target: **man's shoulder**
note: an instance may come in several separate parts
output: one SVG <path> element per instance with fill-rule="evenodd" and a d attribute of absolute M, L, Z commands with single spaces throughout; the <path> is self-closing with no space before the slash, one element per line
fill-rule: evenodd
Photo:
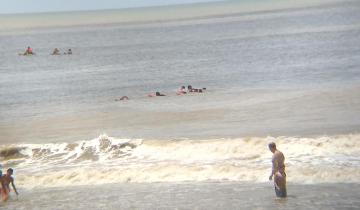
<path fill-rule="evenodd" d="M 275 151 L 273 156 L 276 157 L 283 157 L 284 156 L 282 152 L 278 150 Z"/>

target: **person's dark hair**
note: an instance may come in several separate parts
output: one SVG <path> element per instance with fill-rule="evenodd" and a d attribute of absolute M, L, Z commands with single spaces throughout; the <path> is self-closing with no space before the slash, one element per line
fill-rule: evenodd
<path fill-rule="evenodd" d="M 11 168 L 10 168 L 6 171 L 12 173 L 13 173 L 13 169 Z"/>
<path fill-rule="evenodd" d="M 269 143 L 268 146 L 270 148 L 272 148 L 276 149 L 276 144 L 273 142 Z"/>

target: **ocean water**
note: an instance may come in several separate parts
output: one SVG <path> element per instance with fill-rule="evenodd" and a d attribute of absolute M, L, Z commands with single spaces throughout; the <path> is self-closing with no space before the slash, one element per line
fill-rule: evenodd
<path fill-rule="evenodd" d="M 0 160 L 4 169 L 13 166 L 17 185 L 21 194 L 18 200 L 5 204 L 5 208 L 53 209 L 54 201 L 60 210 L 78 206 L 96 209 L 115 209 L 118 205 L 125 209 L 236 209 L 241 205 L 254 209 L 277 209 L 272 200 L 262 206 L 243 198 L 234 200 L 237 195 L 244 197 L 248 188 L 252 193 L 249 199 L 273 197 L 272 186 L 265 184 L 271 167 L 271 154 L 267 149 L 267 142 L 274 141 L 285 154 L 288 180 L 294 192 L 283 207 L 323 209 L 359 208 L 358 197 L 352 190 L 359 189 L 360 173 L 360 3 L 356 1 L 334 1 L 318 2 L 306 1 L 292 5 L 284 1 L 262 2 L 224 1 L 226 2 L 159 8 L 131 10 L 6 16 L 2 21 L 15 18 L 14 27 L 7 21 L 0 29 Z M 207 89 L 203 92 L 176 96 L 176 90 L 183 85 Z M 63 52 L 71 47 L 73 55 L 49 55 L 56 46 Z M 169 192 L 175 198 L 168 206 L 156 205 L 170 200 L 155 189 Z M 218 198 L 213 192 L 218 190 L 225 193 L 219 200 L 224 206 L 208 205 Z M 36 56 L 17 56 L 31 45 Z M 85 22 L 93 16 L 110 18 L 92 24 Z M 190 195 L 198 193 L 200 202 L 187 202 Z M 154 196 L 139 202 L 142 191 Z M 166 97 L 147 97 L 157 91 L 164 93 Z M 115 101 L 123 95 L 130 97 L 129 101 Z M 121 199 L 137 200 L 134 206 Z M 97 190 L 110 192 L 105 196 L 97 194 Z M 38 18 L 45 19 L 45 25 L 37 24 Z M 87 193 L 93 195 L 91 202 L 81 202 L 90 197 Z M 130 19 L 141 13 L 143 19 Z M 179 15 L 179 11 L 189 11 L 188 15 Z M 201 15 L 192 15 L 196 7 Z M 345 201 L 334 205 L 333 199 Z M 128 196 L 118 198 L 122 192 Z M 19 24 L 18 20 L 24 20 L 24 25 Z M 309 195 L 316 197 L 309 202 Z M 150 16 L 157 12 L 160 16 Z M 28 24 L 27 19 L 35 21 Z"/>
<path fill-rule="evenodd" d="M 353 210 L 358 209 L 360 203 L 358 198 L 360 197 L 359 184 L 331 184 L 309 185 L 289 185 L 288 199 L 275 199 L 269 185 L 261 184 L 252 185 L 245 183 L 231 182 L 227 183 L 221 182 L 206 182 L 204 183 L 155 183 L 147 184 L 127 183 L 111 185 L 57 188 L 50 189 L 46 188 L 29 191 L 24 192 L 22 196 L 18 198 L 13 198 L 12 202 L 4 204 L 0 204 L 0 209 L 80 209 L 87 209 L 94 210 L 111 209 L 115 210 L 120 209 L 177 209 L 181 210 L 196 209 L 208 209 L 212 210 L 225 209 L 252 209 L 256 210 L 277 209 L 294 209 L 299 210 L 306 209 L 315 210 L 319 209 L 328 210 L 346 209 Z"/>

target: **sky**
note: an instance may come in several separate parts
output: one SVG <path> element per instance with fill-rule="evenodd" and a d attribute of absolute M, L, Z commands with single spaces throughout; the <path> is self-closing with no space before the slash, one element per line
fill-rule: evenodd
<path fill-rule="evenodd" d="M 114 9 L 123 8 L 144 7 L 166 5 L 180 4 L 184 4 L 200 2 L 209 2 L 215 0 L 0 0 L 0 14 L 23 13 L 49 12 L 58 11 L 67 11 L 90 10 Z"/>

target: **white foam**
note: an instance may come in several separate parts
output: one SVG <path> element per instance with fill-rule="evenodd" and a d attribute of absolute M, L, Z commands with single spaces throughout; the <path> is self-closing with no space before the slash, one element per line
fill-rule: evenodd
<path fill-rule="evenodd" d="M 288 174 L 288 181 L 300 183 L 345 182 L 360 182 L 360 134 L 349 135 L 338 136 L 325 136 L 314 138 L 284 137 L 249 138 L 204 140 L 136 140 L 111 138 L 104 135 L 89 141 L 81 141 L 71 144 L 66 143 L 50 144 L 30 144 L 1 146 L 2 150 L 9 147 L 18 148 L 21 154 L 26 157 L 16 156 L 12 158 L 3 158 L 2 162 L 6 167 L 11 166 L 15 168 L 17 172 L 16 180 L 19 186 L 30 188 L 75 185 L 87 185 L 124 182 L 167 182 L 190 181 L 223 180 L 261 182 L 266 182 L 271 166 L 270 160 L 272 155 L 267 148 L 268 142 L 273 141 L 277 143 L 279 149 L 286 155 L 286 170 Z"/>

